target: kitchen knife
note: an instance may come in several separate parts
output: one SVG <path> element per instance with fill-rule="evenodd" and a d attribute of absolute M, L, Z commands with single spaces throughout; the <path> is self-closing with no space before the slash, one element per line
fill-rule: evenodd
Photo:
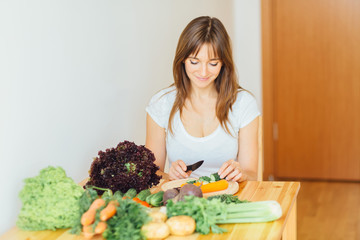
<path fill-rule="evenodd" d="M 203 164 L 204 160 L 201 160 L 193 164 L 185 166 L 187 167 L 187 170 L 185 172 L 191 171 L 195 171 L 197 169 Z"/>

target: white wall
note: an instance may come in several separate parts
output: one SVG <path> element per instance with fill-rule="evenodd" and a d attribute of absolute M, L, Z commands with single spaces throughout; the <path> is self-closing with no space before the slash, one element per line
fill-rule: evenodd
<path fill-rule="evenodd" d="M 253 33 L 245 39 L 238 31 L 246 31 L 253 26 L 255 33 L 259 22 L 244 9 L 238 9 L 245 7 L 256 13 L 259 4 L 251 1 L 213 0 L 192 1 L 188 0 L 94 1 L 2 0 L 0 4 L 0 117 L 1 204 L 0 235 L 14 225 L 21 205 L 17 195 L 23 186 L 23 179 L 37 175 L 39 170 L 50 165 L 63 167 L 69 176 L 78 182 L 86 177 L 93 157 L 97 156 L 97 152 L 113 146 L 124 140 L 133 141 L 137 144 L 145 144 L 145 106 L 154 93 L 172 82 L 172 62 L 178 37 L 185 26 L 191 19 L 201 15 L 215 16 L 222 20 L 234 41 L 235 50 L 249 48 L 237 45 L 253 42 L 251 47 L 258 55 L 258 34 Z M 243 64 L 248 59 L 253 59 L 239 69 L 242 83 L 257 95 L 260 91 L 258 75 L 259 64 L 251 51 L 235 54 L 237 63 Z M 249 25 L 235 26 L 243 20 Z"/>
<path fill-rule="evenodd" d="M 259 108 L 262 109 L 262 80 L 261 57 L 261 0 L 234 0 L 234 24 L 235 28 L 233 45 L 234 51 L 234 58 L 237 69 L 240 85 L 244 88 L 252 92 L 256 97 Z"/>

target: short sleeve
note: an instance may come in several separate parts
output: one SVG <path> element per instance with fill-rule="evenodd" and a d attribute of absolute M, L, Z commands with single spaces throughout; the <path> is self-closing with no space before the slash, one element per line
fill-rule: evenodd
<path fill-rule="evenodd" d="M 239 91 L 237 102 L 236 100 L 236 105 L 233 110 L 236 118 L 236 124 L 239 129 L 244 127 L 254 120 L 254 119 L 260 115 L 256 100 L 250 93 L 245 91 L 241 91 L 240 93 Z"/>
<path fill-rule="evenodd" d="M 146 111 L 155 122 L 161 127 L 167 129 L 169 116 L 173 103 L 171 103 L 171 98 L 173 94 L 172 93 L 170 88 L 169 88 L 162 90 L 155 94 L 151 99 L 149 103 L 146 108 Z"/>

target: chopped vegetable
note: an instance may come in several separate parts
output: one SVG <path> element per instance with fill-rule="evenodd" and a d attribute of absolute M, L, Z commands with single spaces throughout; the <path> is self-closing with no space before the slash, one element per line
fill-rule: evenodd
<path fill-rule="evenodd" d="M 206 176 L 202 176 L 198 179 L 196 180 L 190 180 L 186 182 L 190 184 L 198 183 L 200 186 L 199 182 L 200 183 L 206 184 L 214 182 L 221 180 L 220 175 L 219 177 L 218 173 L 214 173 L 209 176 L 211 177 Z"/>
<path fill-rule="evenodd" d="M 134 142 L 125 141 L 119 143 L 116 148 L 111 148 L 98 152 L 98 156 L 93 161 L 89 172 L 90 180 L 85 184 L 104 188 L 108 188 L 115 192 L 119 190 L 122 192 L 126 192 L 131 188 L 135 188 L 137 192 L 151 187 L 159 183 L 161 176 L 157 176 L 156 171 L 160 168 L 154 164 L 155 158 L 153 153 L 143 145 L 137 146 Z"/>
<path fill-rule="evenodd" d="M 184 200 L 174 203 L 170 199 L 166 207 L 168 217 L 183 215 L 189 216 L 195 219 L 196 223 L 196 231 L 202 234 L 206 234 L 210 233 L 210 228 L 213 233 L 221 233 L 227 230 L 219 227 L 215 224 L 232 223 L 242 223 L 265 222 L 276 220 L 281 217 L 282 213 L 280 205 L 275 201 L 267 201 L 251 202 L 239 204 L 226 204 L 220 201 L 220 199 L 213 199 L 209 200 L 204 198 L 200 198 L 192 196 L 187 196 Z"/>
<path fill-rule="evenodd" d="M 75 183 L 71 178 L 67 177 L 65 171 L 60 167 L 54 167 L 50 166 L 41 170 L 38 176 L 25 179 L 25 185 L 19 194 L 19 196 L 22 202 L 22 207 L 18 216 L 17 225 L 20 229 L 27 230 L 44 230 L 48 229 L 53 230 L 61 228 L 67 228 L 72 227 L 75 221 L 80 218 L 79 211 L 79 206 L 78 202 L 84 191 L 81 186 Z"/>
<path fill-rule="evenodd" d="M 222 180 L 221 180 L 214 182 L 202 185 L 201 184 L 201 189 L 203 193 L 207 193 L 212 192 L 226 190 L 228 187 L 229 184 L 226 179 L 225 181 L 224 179 Z"/>
<path fill-rule="evenodd" d="M 166 221 L 166 224 L 169 226 L 170 232 L 172 235 L 181 236 L 185 236 L 194 233 L 196 226 L 195 220 L 192 217 L 188 216 L 173 216 Z"/>
<path fill-rule="evenodd" d="M 204 182 L 202 183 L 206 184 L 211 182 L 211 178 L 207 176 L 202 176 L 197 180 L 200 182 Z"/>
<path fill-rule="evenodd" d="M 218 173 L 214 173 L 210 175 L 210 176 L 211 181 L 209 182 L 215 182 L 221 180 L 221 179 Z"/>

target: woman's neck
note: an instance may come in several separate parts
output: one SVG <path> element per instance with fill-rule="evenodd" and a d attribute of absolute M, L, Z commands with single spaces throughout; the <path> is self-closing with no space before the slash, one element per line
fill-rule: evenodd
<path fill-rule="evenodd" d="M 189 97 L 189 100 L 195 99 L 202 100 L 212 99 L 217 98 L 218 94 L 216 90 L 214 85 L 213 85 L 206 88 L 196 88 L 192 87 L 191 90 Z"/>

